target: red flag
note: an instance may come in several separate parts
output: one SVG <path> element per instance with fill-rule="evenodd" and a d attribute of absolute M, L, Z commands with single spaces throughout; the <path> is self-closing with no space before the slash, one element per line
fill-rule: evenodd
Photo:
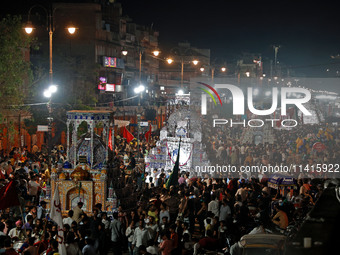
<path fill-rule="evenodd" d="M 6 179 L 5 175 L 3 174 L 1 170 L 0 171 L 0 179 Z"/>
<path fill-rule="evenodd" d="M 127 142 L 130 143 L 134 138 L 134 137 L 126 128 L 125 126 L 123 132 L 123 137 L 126 138 Z"/>
<path fill-rule="evenodd" d="M 145 134 L 146 141 L 149 142 L 149 139 L 151 135 L 151 129 L 152 131 L 151 125 L 150 123 L 149 128 L 149 129 Z"/>
<path fill-rule="evenodd" d="M 112 138 L 112 129 L 109 130 L 108 146 L 109 147 L 111 151 L 113 151 Z"/>
<path fill-rule="evenodd" d="M 13 181 L 12 181 L 0 189 L 0 210 L 3 210 L 10 207 L 20 205 L 19 199 L 16 190 L 15 185 Z"/>

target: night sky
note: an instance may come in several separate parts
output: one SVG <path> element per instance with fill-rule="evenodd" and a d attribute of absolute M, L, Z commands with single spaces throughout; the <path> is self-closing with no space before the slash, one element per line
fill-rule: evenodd
<path fill-rule="evenodd" d="M 178 42 L 188 41 L 195 47 L 211 49 L 212 60 L 217 57 L 222 58 L 229 62 L 235 61 L 241 52 L 261 53 L 264 59 L 274 59 L 273 45 L 280 45 L 277 61 L 288 66 L 298 74 L 313 75 L 313 71 L 321 75 L 328 69 L 335 73 L 335 69 L 339 67 L 333 63 L 340 60 L 331 59 L 330 55 L 336 55 L 340 53 L 340 12 L 334 1 L 327 0 L 323 1 L 289 0 L 256 1 L 242 0 L 212 0 L 208 1 L 196 0 L 174 0 L 170 1 L 150 0 L 115 0 L 123 5 L 123 14 L 129 16 L 135 23 L 151 26 L 159 32 L 159 48 L 175 47 Z M 1 13 L 12 12 L 22 12 L 37 1 L 31 0 L 17 0 L 2 4 Z M 78 2 L 65 0 L 63 2 Z"/>
<path fill-rule="evenodd" d="M 150 26 L 152 23 L 154 28 L 160 31 L 159 41 L 161 46 L 170 43 L 175 44 L 180 41 L 189 41 L 193 46 L 211 49 L 212 58 L 217 57 L 223 57 L 227 59 L 233 59 L 242 52 L 261 53 L 266 58 L 274 59 L 273 45 L 280 45 L 278 59 L 281 63 L 289 66 L 298 73 L 310 74 L 312 72 L 317 71 L 321 73 L 328 68 L 333 68 L 329 63 L 334 62 L 329 56 L 340 54 L 340 13 L 334 2 L 328 1 L 320 1 L 316 2 L 303 0 L 293 1 L 273 1 L 220 0 L 200 1 L 186 0 L 160 1 L 154 0 L 142 1 L 120 0 L 123 6 L 123 12 L 135 21 Z"/>

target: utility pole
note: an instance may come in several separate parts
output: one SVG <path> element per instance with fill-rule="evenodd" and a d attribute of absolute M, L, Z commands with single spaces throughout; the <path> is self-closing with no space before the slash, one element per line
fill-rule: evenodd
<path fill-rule="evenodd" d="M 183 88 L 183 84 L 184 74 L 184 64 L 183 55 L 181 58 L 181 90 Z"/>
<path fill-rule="evenodd" d="M 279 44 L 278 46 L 274 45 L 273 47 L 274 51 L 274 63 L 275 73 L 275 77 L 277 74 L 277 59 L 278 51 L 281 46 Z"/>

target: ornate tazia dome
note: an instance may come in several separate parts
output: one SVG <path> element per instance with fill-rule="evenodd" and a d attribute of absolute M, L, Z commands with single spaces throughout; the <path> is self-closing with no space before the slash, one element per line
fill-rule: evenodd
<path fill-rule="evenodd" d="M 91 176 L 90 171 L 89 173 L 90 168 L 89 166 L 85 164 L 80 164 L 82 165 L 78 165 L 71 174 L 71 179 L 74 181 L 78 181 L 89 180 Z"/>

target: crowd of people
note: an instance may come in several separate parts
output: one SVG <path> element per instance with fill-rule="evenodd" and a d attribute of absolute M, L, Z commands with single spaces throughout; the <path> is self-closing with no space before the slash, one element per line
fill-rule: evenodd
<path fill-rule="evenodd" d="M 296 186 L 292 190 L 281 188 L 274 189 L 268 187 L 269 176 L 264 175 L 214 176 L 207 175 L 202 178 L 194 177 L 188 172 L 180 172 L 178 183 L 167 190 L 164 186 L 169 174 L 160 168 L 147 175 L 143 172 L 124 177 L 126 182 L 135 184 L 134 189 L 140 193 L 139 200 L 132 209 L 120 206 L 112 212 L 103 211 L 100 204 L 96 205 L 91 212 L 84 212 L 82 202 L 70 210 L 63 220 L 64 226 L 64 242 L 66 246 L 67 254 L 104 255 L 110 252 L 117 254 L 181 254 L 204 254 L 209 251 L 215 252 L 237 254 L 237 245 L 242 235 L 269 232 L 284 233 L 288 225 L 303 218 L 321 195 L 325 178 L 299 174 Z M 49 166 L 47 155 L 39 151 L 30 154 L 26 148 L 14 148 L 9 154 L 1 153 L 0 158 L 0 183 L 1 187 L 14 179 L 21 206 L 8 208 L 0 212 L 0 254 L 45 254 L 50 255 L 58 253 L 58 232 L 56 224 L 50 219 L 44 193 L 49 183 L 51 166 Z M 321 162 L 335 162 L 339 156 L 339 147 L 336 133 L 331 141 L 319 136 L 328 147 L 322 152 L 303 150 L 289 143 L 300 137 L 309 137 L 313 142 L 322 126 L 306 126 L 295 131 L 276 131 L 276 145 L 252 144 L 241 144 L 239 138 L 242 133 L 230 133 L 221 129 L 217 132 L 205 133 L 204 140 L 210 157 L 214 157 L 222 163 L 239 165 L 248 164 L 279 164 L 294 160 L 300 160 L 301 164 L 313 164 Z M 128 143 L 123 138 L 115 140 L 114 167 L 123 175 L 126 168 L 135 169 L 136 164 L 134 151 L 140 147 L 140 156 L 145 155 L 155 145 L 156 137 L 150 143 L 142 142 L 137 146 L 135 142 Z M 53 164 L 62 163 L 66 160 L 63 146 L 58 146 L 52 152 L 52 160 Z"/>

